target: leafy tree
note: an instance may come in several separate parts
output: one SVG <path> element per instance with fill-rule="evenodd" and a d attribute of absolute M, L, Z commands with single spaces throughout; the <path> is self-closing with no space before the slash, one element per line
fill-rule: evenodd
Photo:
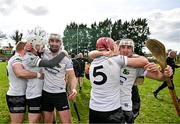
<path fill-rule="evenodd" d="M 64 37 L 63 38 L 64 46 L 67 51 L 71 53 L 77 53 L 77 44 L 78 46 L 77 41 L 77 29 L 78 25 L 74 22 L 73 22 L 71 23 L 69 24 L 71 25 L 67 25 L 64 31 Z"/>
<path fill-rule="evenodd" d="M 136 20 L 132 19 L 127 28 L 127 38 L 130 38 L 134 40 L 135 44 L 135 53 L 140 54 L 142 54 L 142 47 L 144 47 L 144 43 L 146 39 L 147 41 L 149 34 L 150 36 L 150 33 L 147 21 L 148 20 L 139 18 Z"/>
<path fill-rule="evenodd" d="M 14 34 L 14 35 L 11 36 L 11 39 L 14 40 L 15 40 L 15 44 L 16 44 L 20 41 L 22 40 L 23 33 L 20 33 L 17 29 Z"/>
<path fill-rule="evenodd" d="M 78 52 L 83 52 L 81 53 L 88 52 L 87 50 L 87 46 L 88 47 L 90 42 L 89 41 L 89 31 L 88 33 L 89 27 L 88 29 L 87 25 L 81 24 L 78 26 L 77 36 L 78 50 Z"/>
<path fill-rule="evenodd" d="M 117 20 L 117 22 L 116 20 L 112 27 L 112 35 L 111 35 L 114 40 L 118 40 L 122 38 L 123 36 L 122 37 L 123 31 L 122 27 L 123 29 L 122 25 L 122 21 L 121 20 Z"/>
<path fill-rule="evenodd" d="M 112 28 L 112 24 L 111 20 L 107 19 L 105 21 L 101 22 L 100 21 L 98 25 L 95 21 L 93 24 L 92 24 L 90 29 L 89 30 L 89 34 L 90 42 L 91 42 L 89 46 L 90 46 L 88 50 L 90 51 L 95 49 L 96 48 L 95 45 L 96 47 L 96 42 L 99 37 L 110 37 L 112 32 L 111 33 Z"/>
<path fill-rule="evenodd" d="M 101 22 L 100 21 L 98 26 L 99 32 L 99 36 L 102 37 L 111 37 L 112 24 L 111 20 L 107 19 L 105 21 Z"/>
<path fill-rule="evenodd" d="M 103 21 L 98 23 L 96 22 L 92 23 L 90 28 L 85 24 L 79 24 L 79 25 L 74 22 L 73 22 L 69 25 L 67 25 L 64 31 L 64 36 L 63 40 L 64 40 L 65 49 L 69 52 L 77 53 L 80 52 L 87 52 L 95 49 L 97 39 L 100 37 L 111 37 L 115 40 L 119 40 L 123 38 L 129 38 L 134 40 L 135 44 L 135 51 L 137 54 L 141 54 L 142 52 L 142 48 L 144 45 L 144 41 L 148 39 L 148 35 L 150 35 L 149 26 L 148 28 L 147 20 L 145 19 L 138 18 L 137 20 L 133 19 L 130 22 L 126 21 L 123 24 L 121 20 L 114 21 L 116 22 L 113 25 L 110 19 L 107 19 Z"/>
<path fill-rule="evenodd" d="M 86 26 L 88 25 L 81 24 L 79 25 L 74 22 L 69 25 L 67 25 L 64 31 L 64 35 L 63 39 L 65 48 L 68 52 L 73 53 L 79 54 L 77 53 L 82 52 L 88 52 L 87 49 L 88 46 L 89 48 L 89 35 L 88 30 L 90 29 Z"/>
<path fill-rule="evenodd" d="M 150 34 L 149 28 L 147 22 L 147 21 L 148 20 L 139 18 L 136 20 L 132 19 L 130 22 L 126 21 L 123 24 L 121 20 L 116 21 L 113 26 L 112 31 L 112 38 L 115 40 L 119 40 L 124 38 L 128 38 L 133 39 L 133 40 L 135 43 L 135 53 L 140 54 L 142 54 L 142 48 L 144 45 L 144 41 L 148 39 L 148 37 Z"/>

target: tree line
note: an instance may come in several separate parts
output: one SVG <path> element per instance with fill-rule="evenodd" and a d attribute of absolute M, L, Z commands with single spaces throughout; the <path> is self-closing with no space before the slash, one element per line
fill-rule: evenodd
<path fill-rule="evenodd" d="M 74 22 L 73 22 L 66 26 L 65 30 L 64 31 L 64 35 L 63 40 L 65 48 L 68 52 L 73 53 L 78 53 L 80 52 L 87 53 L 87 52 L 95 49 L 96 41 L 99 37 L 110 37 L 115 40 L 119 40 L 123 38 L 129 38 L 134 40 L 135 44 L 135 52 L 138 54 L 142 54 L 142 47 L 144 47 L 144 41 L 147 40 L 150 33 L 147 21 L 148 20 L 139 18 L 137 20 L 133 19 L 130 21 L 121 22 L 123 21 L 120 19 L 112 23 L 111 19 L 107 19 L 101 22 L 97 23 L 95 22 L 89 27 L 85 24 L 78 24 Z"/>
<path fill-rule="evenodd" d="M 90 51 L 95 49 L 96 41 L 99 37 L 110 37 L 115 40 L 119 40 L 123 38 L 129 38 L 134 40 L 135 44 L 135 53 L 140 54 L 142 54 L 142 49 L 144 46 L 144 41 L 148 39 L 150 34 L 148 24 L 146 19 L 140 19 L 142 18 L 134 19 L 130 20 L 132 21 L 124 21 L 124 22 L 120 19 L 113 23 L 110 18 L 109 20 L 108 18 L 103 21 L 98 22 L 95 22 L 88 27 L 87 24 L 78 24 L 74 22 L 72 22 L 68 25 L 66 25 L 66 26 L 63 33 L 63 39 L 65 50 L 66 50 L 70 53 L 74 53 L 76 54 L 80 52 L 84 53 L 88 53 Z M 9 37 L 14 40 L 15 40 L 15 44 L 22 40 L 23 34 L 17 30 L 16 30 L 14 34 Z M 34 28 L 43 31 L 41 32 L 45 32 L 46 31 L 42 29 L 39 27 Z M 4 35 L 1 31 L 2 36 L 4 36 Z M 31 31 L 30 29 L 29 32 Z"/>

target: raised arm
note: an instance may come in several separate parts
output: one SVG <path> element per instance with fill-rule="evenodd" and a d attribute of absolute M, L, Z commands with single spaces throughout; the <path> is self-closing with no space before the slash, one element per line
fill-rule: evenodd
<path fill-rule="evenodd" d="M 148 62 L 147 58 L 146 58 L 142 56 L 138 56 L 137 58 L 127 58 L 127 65 L 133 67 L 138 67 L 143 68 Z"/>
<path fill-rule="evenodd" d="M 110 56 L 119 55 L 119 46 L 115 44 L 113 44 L 113 50 L 109 48 L 108 50 L 104 51 L 95 50 L 91 51 L 88 53 L 88 57 L 91 59 L 95 59 L 96 57 L 103 56 Z"/>
<path fill-rule="evenodd" d="M 94 51 L 90 51 L 88 54 L 88 57 L 91 59 L 95 59 L 96 57 L 103 56 L 107 56 L 111 57 L 109 56 L 119 55 L 119 53 L 111 50 L 107 51 L 103 51 L 93 50 Z"/>
<path fill-rule="evenodd" d="M 37 66 L 42 67 L 53 67 L 59 64 L 60 61 L 61 63 L 62 59 L 67 55 L 63 52 L 61 52 L 61 53 L 57 55 L 57 56 L 50 60 L 46 60 L 40 59 L 37 64 Z"/>
<path fill-rule="evenodd" d="M 65 54 L 64 50 L 63 52 L 59 53 L 57 56 L 50 60 L 44 60 L 42 59 L 37 56 L 34 58 L 30 64 L 31 66 L 44 67 L 49 67 L 50 68 L 55 66 L 59 64 L 59 62 L 61 62 L 64 57 L 67 56 L 68 56 L 66 52 Z"/>
<path fill-rule="evenodd" d="M 88 57 L 91 59 L 95 59 L 95 58 L 103 55 L 103 51 L 93 50 L 94 51 L 90 51 L 88 54 Z"/>

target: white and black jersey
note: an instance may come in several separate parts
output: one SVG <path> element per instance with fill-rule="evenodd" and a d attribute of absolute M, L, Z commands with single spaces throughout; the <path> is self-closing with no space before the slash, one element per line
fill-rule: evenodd
<path fill-rule="evenodd" d="M 38 78 L 33 78 L 35 79 L 27 79 L 27 83 L 26 96 L 27 99 L 31 99 L 33 98 L 40 97 L 42 94 L 43 80 L 42 80 Z M 39 57 L 30 52 L 27 52 L 23 58 L 23 61 L 22 62 L 25 69 L 30 71 L 33 72 L 40 72 L 41 70 L 41 68 L 40 67 L 36 67 L 34 64 L 34 60 L 38 58 L 39 58 Z"/>
<path fill-rule="evenodd" d="M 97 111 L 107 112 L 108 111 L 112 111 L 121 107 L 120 98 L 120 76 L 121 68 L 126 65 L 127 65 L 127 57 L 122 56 L 118 55 L 120 56 L 108 57 L 102 56 L 95 59 L 93 61 L 91 64 L 89 74 L 90 72 L 90 79 L 92 87 L 91 91 L 90 102 L 90 106 L 89 104 L 90 109 Z"/>
<path fill-rule="evenodd" d="M 43 90 L 50 93 L 59 93 L 66 92 L 66 88 L 65 75 L 68 70 L 73 70 L 73 65 L 71 59 L 65 56 L 59 64 L 60 65 L 55 66 L 51 68 L 49 68 L 45 67 L 43 73 L 44 71 L 45 76 L 44 77 L 44 83 Z M 53 56 L 51 51 L 49 50 L 47 50 L 44 52 L 43 59 L 48 60 L 49 60 L 55 57 L 56 56 Z"/>
<path fill-rule="evenodd" d="M 144 76 L 144 69 L 142 68 L 135 68 L 129 67 L 125 67 L 121 69 L 120 80 L 120 89 L 121 93 L 120 91 L 121 99 L 120 97 L 121 102 L 122 110 L 128 111 L 132 111 L 132 92 L 131 94 L 133 84 L 134 84 L 136 77 L 140 76 Z"/>
<path fill-rule="evenodd" d="M 27 83 L 27 80 L 16 77 L 16 76 L 13 70 L 13 65 L 17 64 L 18 63 L 22 64 L 22 58 L 18 53 L 14 53 L 16 54 L 10 58 L 8 62 L 7 69 L 8 73 L 9 73 L 8 77 L 9 83 L 9 88 L 7 92 L 7 95 L 14 96 L 21 96 L 25 95 L 27 85 L 26 81 Z"/>

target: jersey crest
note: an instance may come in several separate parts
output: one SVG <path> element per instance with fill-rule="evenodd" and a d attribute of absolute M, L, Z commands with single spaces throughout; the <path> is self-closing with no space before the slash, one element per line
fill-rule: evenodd
<path fill-rule="evenodd" d="M 23 60 L 21 58 L 17 58 L 14 60 L 21 61 Z"/>
<path fill-rule="evenodd" d="M 124 69 L 123 72 L 123 74 L 128 75 L 129 75 L 129 70 L 128 69 Z"/>

